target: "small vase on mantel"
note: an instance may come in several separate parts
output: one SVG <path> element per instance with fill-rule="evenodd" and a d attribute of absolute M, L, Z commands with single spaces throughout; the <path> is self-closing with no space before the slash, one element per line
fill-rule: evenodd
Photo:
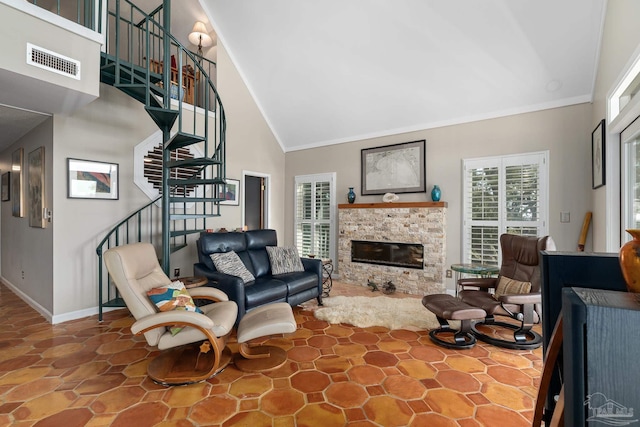
<path fill-rule="evenodd" d="M 349 204 L 353 204 L 355 202 L 356 196 L 356 195 L 354 191 L 354 187 L 349 187 L 349 190 L 347 194 L 347 199 Z"/>
<path fill-rule="evenodd" d="M 433 190 L 432 188 L 431 195 L 432 201 L 436 202 L 440 201 L 441 195 L 441 190 L 438 185 L 434 185 Z"/>
<path fill-rule="evenodd" d="M 627 229 L 626 231 L 634 238 L 622 246 L 619 252 L 620 263 L 623 277 L 626 283 L 629 292 L 640 293 L 640 229 Z"/>

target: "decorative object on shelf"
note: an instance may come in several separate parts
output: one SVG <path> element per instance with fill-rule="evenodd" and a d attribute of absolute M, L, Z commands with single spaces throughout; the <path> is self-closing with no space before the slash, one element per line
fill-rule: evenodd
<path fill-rule="evenodd" d="M 592 188 L 595 189 L 605 185 L 605 121 L 603 118 L 592 133 Z"/>
<path fill-rule="evenodd" d="M 622 274 L 629 292 L 640 293 L 640 229 L 627 229 L 626 231 L 634 238 L 622 246 L 619 252 L 620 266 L 621 266 Z"/>
<path fill-rule="evenodd" d="M 171 99 L 180 100 L 184 100 L 184 95 L 185 89 L 184 91 L 184 86 L 179 89 L 177 84 L 173 82 L 171 82 L 170 93 L 170 97 Z"/>
<path fill-rule="evenodd" d="M 399 196 L 394 193 L 386 193 L 383 197 L 383 202 L 389 203 L 393 202 L 397 202 L 399 200 Z"/>
<path fill-rule="evenodd" d="M 426 192 L 425 175 L 425 140 L 416 141 L 366 149 L 361 149 L 361 195 L 377 195 L 389 192 L 398 193 L 415 193 Z"/>
<path fill-rule="evenodd" d="M 352 204 L 355 202 L 356 196 L 355 192 L 353 187 L 349 187 L 349 190 L 347 194 L 348 203 Z"/>
<path fill-rule="evenodd" d="M 438 185 L 434 185 L 433 190 L 432 188 L 431 195 L 432 201 L 436 202 L 440 201 L 441 195 L 441 190 Z"/>

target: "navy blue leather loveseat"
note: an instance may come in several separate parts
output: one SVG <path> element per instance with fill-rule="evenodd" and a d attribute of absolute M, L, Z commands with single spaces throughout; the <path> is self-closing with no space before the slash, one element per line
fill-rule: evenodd
<path fill-rule="evenodd" d="M 212 233 L 202 232 L 197 242 L 198 263 L 194 264 L 194 275 L 205 276 L 209 281 L 208 286 L 216 287 L 226 293 L 230 299 L 238 304 L 238 323 L 246 312 L 261 305 L 277 302 L 286 302 L 293 306 L 314 298 L 322 305 L 322 262 L 318 259 L 300 258 L 305 271 L 299 271 L 273 275 L 266 246 L 277 246 L 276 230 L 265 229 L 242 232 L 224 232 Z M 211 254 L 225 252 L 234 251 L 248 270 L 252 273 L 255 279 L 246 283 L 239 277 L 223 273 L 217 270 L 211 258 Z"/>

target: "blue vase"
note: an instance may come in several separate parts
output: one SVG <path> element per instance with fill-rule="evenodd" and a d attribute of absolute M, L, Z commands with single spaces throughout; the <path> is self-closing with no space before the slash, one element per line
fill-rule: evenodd
<path fill-rule="evenodd" d="M 353 203 L 355 202 L 356 196 L 355 192 L 353 191 L 353 187 L 349 187 L 349 190 L 347 195 L 348 203 L 352 204 Z"/>
<path fill-rule="evenodd" d="M 441 195 L 441 191 L 438 185 L 434 185 L 433 190 L 432 188 L 431 195 L 432 201 L 436 202 L 440 201 Z"/>

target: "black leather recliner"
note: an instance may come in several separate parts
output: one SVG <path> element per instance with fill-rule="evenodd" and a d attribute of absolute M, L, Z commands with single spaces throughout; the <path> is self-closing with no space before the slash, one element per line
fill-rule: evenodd
<path fill-rule="evenodd" d="M 238 323 L 246 312 L 261 305 L 277 302 L 286 302 L 293 306 L 314 298 L 322 305 L 322 262 L 318 259 L 300 258 L 305 271 L 281 274 L 276 276 L 272 275 L 270 261 L 266 248 L 268 246 L 277 246 L 276 230 L 264 229 L 244 232 L 226 232 L 212 233 L 202 232 L 197 242 L 197 247 L 199 262 L 194 265 L 194 275 L 205 276 L 209 281 L 208 285 L 220 289 L 228 295 L 229 299 L 236 302 L 238 306 Z M 254 275 L 255 280 L 245 284 L 239 277 L 217 272 L 210 254 L 235 251 L 246 267 Z"/>

